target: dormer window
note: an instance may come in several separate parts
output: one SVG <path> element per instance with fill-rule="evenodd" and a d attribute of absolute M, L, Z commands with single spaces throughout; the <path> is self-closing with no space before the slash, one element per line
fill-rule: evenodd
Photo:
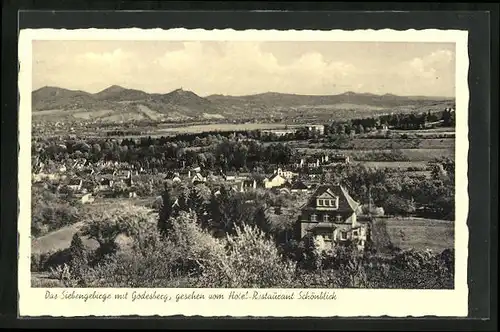
<path fill-rule="evenodd" d="M 317 215 L 316 214 L 312 214 L 310 217 L 311 222 L 317 222 Z"/>
<path fill-rule="evenodd" d="M 338 202 L 339 200 L 337 196 L 336 198 L 324 199 L 324 198 L 315 200 L 318 207 L 326 207 L 336 209 L 338 209 Z"/>
<path fill-rule="evenodd" d="M 329 221 L 329 215 L 325 214 L 323 217 L 323 222 L 328 223 Z"/>

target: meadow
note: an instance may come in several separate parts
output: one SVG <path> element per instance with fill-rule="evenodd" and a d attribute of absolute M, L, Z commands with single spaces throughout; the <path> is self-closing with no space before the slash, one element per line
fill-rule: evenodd
<path fill-rule="evenodd" d="M 394 246 L 403 250 L 408 249 L 425 250 L 429 249 L 436 253 L 441 252 L 446 249 L 454 249 L 454 221 L 449 221 L 432 219 L 416 218 L 403 218 L 375 218 L 374 225 L 373 239 L 379 247 L 386 246 L 390 243 Z"/>
<path fill-rule="evenodd" d="M 159 133 L 180 133 L 184 134 L 191 133 L 198 133 L 220 131 L 236 131 L 259 130 L 282 129 L 287 127 L 290 128 L 294 127 L 293 125 L 289 125 L 281 123 L 244 123 L 240 124 L 222 123 L 216 123 L 214 124 L 204 124 L 183 126 L 164 128 L 156 130 Z"/>

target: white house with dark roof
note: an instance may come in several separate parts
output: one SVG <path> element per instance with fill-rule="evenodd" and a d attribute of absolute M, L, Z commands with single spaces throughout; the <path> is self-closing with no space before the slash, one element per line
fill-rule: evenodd
<path fill-rule="evenodd" d="M 343 186 L 339 185 L 320 185 L 301 210 L 301 214 L 298 220 L 297 229 L 297 236 L 300 240 L 308 234 L 315 236 L 322 236 L 325 242 L 334 244 L 352 241 L 357 243 L 359 248 L 363 248 L 370 238 L 368 222 L 358 220 L 357 215 L 359 212 L 360 204 L 354 200 Z"/>
<path fill-rule="evenodd" d="M 68 188 L 73 191 L 80 191 L 82 187 L 83 182 L 82 179 L 76 178 L 74 178 L 70 180 L 68 184 Z"/>
<path fill-rule="evenodd" d="M 282 186 L 288 181 L 283 175 L 280 168 L 278 170 L 274 172 L 274 174 L 269 177 L 268 177 L 263 180 L 264 188 L 268 188 L 267 189 L 276 187 L 280 187 Z"/>

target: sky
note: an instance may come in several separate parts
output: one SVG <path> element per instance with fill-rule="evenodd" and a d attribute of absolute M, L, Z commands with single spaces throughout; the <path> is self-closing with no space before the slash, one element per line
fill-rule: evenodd
<path fill-rule="evenodd" d="M 33 90 L 46 86 L 52 86 L 95 93 L 113 85 L 142 90 L 151 93 L 166 93 L 179 88 L 192 91 L 201 96 L 219 94 L 236 96 L 270 92 L 317 95 L 331 95 L 349 91 L 361 93 L 455 97 L 455 43 L 390 42 L 302 42 L 276 41 L 270 42 L 220 41 L 84 41 L 38 40 L 33 42 L 33 68 L 32 85 Z"/>

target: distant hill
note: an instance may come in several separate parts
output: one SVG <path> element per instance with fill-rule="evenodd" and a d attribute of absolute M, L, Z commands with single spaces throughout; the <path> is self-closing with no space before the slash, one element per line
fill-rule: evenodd
<path fill-rule="evenodd" d="M 337 95 L 301 95 L 270 92 L 245 96 L 234 96 L 214 95 L 202 97 L 188 90 L 178 89 L 165 94 L 154 94 L 114 85 L 94 94 L 78 90 L 71 90 L 55 87 L 44 87 L 32 92 L 32 106 L 34 119 L 62 121 L 69 120 L 92 120 L 114 122 L 148 119 L 152 120 L 225 119 L 239 119 L 243 117 L 248 119 L 294 117 L 352 117 L 361 114 L 368 116 L 374 112 L 378 113 L 392 111 L 396 108 L 400 108 L 404 111 L 454 102 L 454 100 L 440 97 L 410 97 L 388 94 L 382 95 L 348 92 Z"/>
<path fill-rule="evenodd" d="M 131 89 L 127 89 L 116 85 L 114 85 L 97 93 L 92 96 L 97 100 L 120 101 L 130 101 L 141 100 L 149 98 L 149 95 L 145 92 L 138 90 Z"/>
<path fill-rule="evenodd" d="M 384 107 L 392 107 L 406 105 L 409 103 L 425 101 L 442 101 L 448 99 L 441 97 L 422 97 L 416 96 L 414 97 L 400 96 L 390 94 L 380 95 L 365 93 L 346 92 L 338 95 L 308 95 L 286 94 L 270 92 L 253 95 L 236 97 L 232 96 L 213 95 L 205 98 L 210 100 L 227 103 L 247 103 L 264 105 L 268 107 L 275 106 L 285 106 L 289 107 L 308 106 L 343 104 L 347 104 L 366 105 Z"/>

